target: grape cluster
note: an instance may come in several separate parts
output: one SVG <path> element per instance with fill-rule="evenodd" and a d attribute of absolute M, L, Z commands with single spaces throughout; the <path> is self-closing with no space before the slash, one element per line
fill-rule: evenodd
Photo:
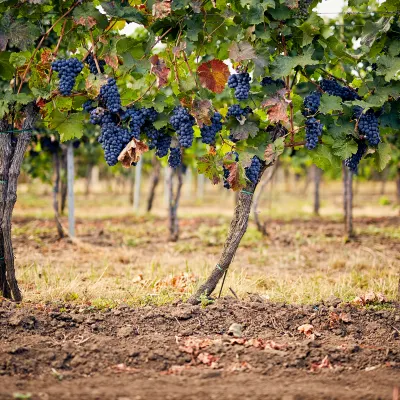
<path fill-rule="evenodd" d="M 239 104 L 234 104 L 228 108 L 227 117 L 228 117 L 232 116 L 240 120 L 242 116 L 247 116 L 252 110 L 248 106 L 242 109 Z"/>
<path fill-rule="evenodd" d="M 250 166 L 245 168 L 246 175 L 249 180 L 253 183 L 255 183 L 258 181 L 259 175 L 261 171 L 261 167 L 262 167 L 260 159 L 256 156 L 255 155 L 252 159 L 251 164 Z"/>
<path fill-rule="evenodd" d="M 251 78 L 247 72 L 243 72 L 235 74 L 229 76 L 228 81 L 228 87 L 232 89 L 234 88 L 235 90 L 235 96 L 237 100 L 245 100 L 248 98 L 250 90 L 250 82 Z"/>
<path fill-rule="evenodd" d="M 96 75 L 98 72 L 96 64 L 94 57 L 93 57 L 90 53 L 86 59 L 86 63 L 88 64 L 89 69 L 91 73 Z M 98 60 L 98 64 L 100 69 L 100 73 L 104 73 L 104 67 L 106 64 L 107 63 L 103 60 Z"/>
<path fill-rule="evenodd" d="M 52 62 L 52 69 L 56 72 L 58 72 L 59 78 L 59 89 L 62 95 L 69 96 L 75 84 L 76 78 L 83 69 L 83 65 L 78 59 L 74 58 L 68 59 L 62 59 Z"/>
<path fill-rule="evenodd" d="M 304 108 L 303 115 L 307 117 L 311 116 L 316 114 L 320 105 L 321 95 L 321 93 L 316 91 L 309 95 L 305 97 L 304 102 Z"/>
<path fill-rule="evenodd" d="M 173 109 L 173 114 L 170 119 L 170 123 L 178 135 L 180 145 L 185 148 L 189 148 L 192 146 L 194 133 L 193 126 L 195 124 L 195 120 L 193 116 L 189 113 L 187 109 L 181 106 L 180 106 Z"/>
<path fill-rule="evenodd" d="M 95 124 L 93 125 L 101 124 L 103 118 L 106 113 L 105 114 L 105 109 L 100 107 L 97 107 L 90 111 L 90 123 Z"/>
<path fill-rule="evenodd" d="M 113 121 L 111 116 L 105 116 L 102 120 L 101 130 L 101 134 L 98 140 L 101 144 L 104 151 L 105 160 L 110 167 L 118 163 L 118 157 L 122 151 L 129 142 L 131 138 L 129 131 L 120 127 Z"/>
<path fill-rule="evenodd" d="M 349 158 L 345 160 L 345 164 L 349 169 L 349 170 L 355 174 L 359 173 L 358 172 L 358 166 L 361 160 L 367 149 L 367 146 L 365 142 L 360 142 L 358 146 L 358 151 Z"/>
<path fill-rule="evenodd" d="M 279 79 L 275 80 L 270 77 L 264 77 L 261 81 L 261 86 L 265 87 L 267 86 L 274 85 L 282 87 L 286 86 L 285 85 L 284 81 L 281 79 Z"/>
<path fill-rule="evenodd" d="M 161 134 L 159 130 L 155 128 L 153 124 L 149 122 L 145 122 L 142 129 L 148 140 L 147 141 L 150 150 L 156 148 L 158 139 Z"/>
<path fill-rule="evenodd" d="M 222 125 L 221 121 L 223 116 L 219 113 L 217 112 L 216 111 L 211 119 L 211 125 L 207 126 L 208 125 L 205 125 L 201 128 L 200 128 L 202 140 L 203 143 L 207 144 L 211 144 L 215 143 L 215 140 L 216 134 L 222 130 Z"/>
<path fill-rule="evenodd" d="M 378 118 L 376 117 L 375 112 L 371 109 L 367 110 L 364 114 L 362 108 L 357 105 L 354 109 L 354 114 L 358 121 L 358 129 L 360 134 L 364 135 L 369 145 L 373 146 L 377 146 L 381 140 L 380 135 Z"/>
<path fill-rule="evenodd" d="M 230 185 L 227 179 L 228 179 L 229 175 L 230 175 L 230 171 L 227 168 L 223 167 L 224 178 L 223 179 L 223 184 L 225 189 L 230 189 Z"/>
<path fill-rule="evenodd" d="M 322 133 L 323 125 L 319 121 L 312 117 L 312 118 L 307 119 L 305 123 L 306 125 L 306 143 L 305 145 L 307 149 L 311 150 L 316 148 L 318 144 L 319 140 L 319 136 L 320 137 Z"/>
<path fill-rule="evenodd" d="M 181 158 L 181 152 L 180 148 L 171 148 L 170 150 L 170 154 L 168 158 L 168 163 L 170 167 L 174 169 L 180 166 L 182 161 Z"/>
<path fill-rule="evenodd" d="M 145 122 L 145 117 L 141 109 L 138 109 L 134 107 L 130 108 L 128 108 L 123 115 L 123 119 L 127 119 L 130 118 L 129 126 L 130 128 L 131 136 L 138 140 L 140 139 L 140 133 Z"/>
<path fill-rule="evenodd" d="M 297 16 L 300 18 L 308 18 L 309 12 L 309 8 L 312 2 L 312 0 L 299 0 L 298 3 Z"/>
<path fill-rule="evenodd" d="M 155 122 L 158 116 L 158 112 L 152 107 L 153 108 L 142 108 L 141 110 L 145 119 L 153 123 L 154 122 Z"/>
<path fill-rule="evenodd" d="M 160 134 L 157 139 L 155 144 L 156 150 L 156 156 L 160 158 L 165 157 L 168 153 L 171 144 L 172 138 L 172 137 L 160 131 Z"/>
<path fill-rule="evenodd" d="M 106 107 L 112 112 L 116 113 L 120 110 L 121 106 L 121 101 L 115 79 L 109 78 L 106 85 L 103 85 L 100 89 L 100 96 L 101 100 L 105 103 Z"/>
<path fill-rule="evenodd" d="M 336 80 L 328 79 L 323 79 L 320 85 L 323 91 L 331 95 L 337 96 L 341 98 L 342 98 L 343 101 L 350 101 L 358 99 L 360 99 L 359 95 L 353 90 L 347 87 L 341 86 Z"/>
<path fill-rule="evenodd" d="M 92 100 L 88 100 L 84 103 L 83 104 L 83 110 L 89 113 L 96 108 L 93 105 Z"/>
<path fill-rule="evenodd" d="M 54 154 L 58 152 L 60 149 L 60 145 L 58 140 L 52 140 L 52 138 L 47 136 L 45 136 L 40 139 L 41 148 L 45 151 L 49 152 L 50 154 Z"/>

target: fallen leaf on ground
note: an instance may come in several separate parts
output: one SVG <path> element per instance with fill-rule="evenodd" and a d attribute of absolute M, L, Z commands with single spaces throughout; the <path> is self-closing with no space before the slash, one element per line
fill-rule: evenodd
<path fill-rule="evenodd" d="M 314 372 L 324 368 L 333 369 L 333 367 L 329 360 L 329 357 L 327 356 L 326 355 L 320 363 L 312 363 L 311 367 L 311 371 Z"/>
<path fill-rule="evenodd" d="M 178 375 L 182 374 L 185 370 L 187 370 L 191 368 L 191 366 L 187 365 L 173 365 L 167 371 L 163 371 L 159 374 L 164 375 Z"/>
<path fill-rule="evenodd" d="M 197 359 L 199 361 L 204 364 L 209 366 L 213 368 L 217 368 L 218 364 L 216 363 L 218 362 L 220 358 L 210 354 L 206 352 L 198 354 Z"/>
<path fill-rule="evenodd" d="M 227 371 L 232 372 L 240 372 L 252 369 L 254 368 L 247 362 L 245 361 L 239 363 L 235 363 L 227 367 Z"/>
<path fill-rule="evenodd" d="M 115 373 L 121 373 L 125 372 L 130 373 L 135 373 L 140 372 L 140 370 L 136 368 L 130 367 L 126 365 L 123 363 L 115 365 L 114 365 L 110 367 Z"/>
<path fill-rule="evenodd" d="M 297 328 L 298 331 L 302 333 L 309 338 L 314 337 L 314 326 L 310 324 L 303 324 Z"/>
<path fill-rule="evenodd" d="M 179 346 L 179 350 L 191 354 L 197 354 L 200 350 L 209 346 L 212 344 L 212 340 L 207 338 L 189 337 L 187 338 L 186 338 L 181 346 Z"/>

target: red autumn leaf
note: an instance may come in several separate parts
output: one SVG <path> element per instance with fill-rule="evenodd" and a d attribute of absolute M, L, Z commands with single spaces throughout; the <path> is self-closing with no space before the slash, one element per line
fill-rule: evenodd
<path fill-rule="evenodd" d="M 171 6 L 172 0 L 160 0 L 162 1 L 157 0 L 153 5 L 152 9 L 152 13 L 155 19 L 162 19 L 166 17 L 170 14 L 171 14 Z"/>
<path fill-rule="evenodd" d="M 221 93 L 225 87 L 230 74 L 228 66 L 220 60 L 216 59 L 203 63 L 198 67 L 197 72 L 202 86 L 207 88 L 215 93 Z"/>
<path fill-rule="evenodd" d="M 226 167 L 229 171 L 229 175 L 227 179 L 228 182 L 231 188 L 235 191 L 240 190 L 243 186 L 242 182 L 241 181 L 240 171 L 238 163 L 231 163 L 233 164 L 226 165 Z"/>
<path fill-rule="evenodd" d="M 210 100 L 194 100 L 192 106 L 192 115 L 194 116 L 199 127 L 202 128 L 205 123 L 205 125 L 209 125 L 211 124 L 210 113 L 211 106 L 212 104 Z"/>
<path fill-rule="evenodd" d="M 137 163 L 139 160 L 141 155 L 149 150 L 148 146 L 142 142 L 137 140 L 133 138 L 124 149 L 123 149 L 118 158 L 124 168 L 128 168 L 132 165 Z"/>
<path fill-rule="evenodd" d="M 161 87 L 166 85 L 168 81 L 168 77 L 170 72 L 170 70 L 166 65 L 163 59 L 162 59 L 157 55 L 155 55 L 150 58 L 151 65 L 152 64 L 150 72 L 155 74 L 157 77 L 157 84 L 158 88 L 162 88 Z"/>

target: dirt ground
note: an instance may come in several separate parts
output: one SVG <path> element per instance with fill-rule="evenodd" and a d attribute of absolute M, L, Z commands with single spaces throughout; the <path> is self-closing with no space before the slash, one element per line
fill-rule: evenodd
<path fill-rule="evenodd" d="M 35 306 L 26 304 L 21 306 L 5 301 L 0 304 L 0 400 L 19 399 L 86 399 L 134 400 L 145 399 L 238 399 L 361 399 L 397 399 L 400 382 L 400 310 L 391 305 L 379 312 L 356 307 L 335 300 L 310 306 L 297 306 L 266 302 L 254 294 L 247 302 L 226 298 L 207 306 L 190 306 L 180 302 L 168 306 L 132 308 L 122 304 L 116 308 L 99 311 L 95 308 L 66 304 Z"/>

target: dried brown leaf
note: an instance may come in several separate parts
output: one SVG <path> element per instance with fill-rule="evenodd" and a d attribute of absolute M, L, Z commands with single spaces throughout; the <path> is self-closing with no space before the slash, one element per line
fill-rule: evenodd
<path fill-rule="evenodd" d="M 192 114 L 196 120 L 197 123 L 200 128 L 204 125 L 209 125 L 211 124 L 210 113 L 212 104 L 210 100 L 199 100 L 197 99 L 193 101 L 192 108 Z"/>
<path fill-rule="evenodd" d="M 192 8 L 195 13 L 201 13 L 202 4 L 202 0 L 191 0 L 190 3 L 190 4 Z"/>
<path fill-rule="evenodd" d="M 152 10 L 152 15 L 153 15 L 155 19 L 162 19 L 166 17 L 171 14 L 171 8 L 172 0 L 160 0 L 162 1 L 157 0 L 153 5 Z"/>
<path fill-rule="evenodd" d="M 124 168 L 128 168 L 132 165 L 137 163 L 139 160 L 141 155 L 149 150 L 148 146 L 144 143 L 133 138 L 124 149 L 123 149 L 118 158 Z"/>
<path fill-rule="evenodd" d="M 265 108 L 268 107 L 267 113 L 270 121 L 274 123 L 284 122 L 284 123 L 289 121 L 287 111 L 288 105 L 291 103 L 285 98 L 286 89 L 281 89 L 283 90 L 278 91 L 275 96 L 269 98 L 260 105 Z"/>
<path fill-rule="evenodd" d="M 130 367 L 122 363 L 120 364 L 114 365 L 110 367 L 115 373 L 121 373 L 125 372 L 130 373 L 135 373 L 140 372 L 140 370 L 136 368 Z"/>
<path fill-rule="evenodd" d="M 229 57 L 235 62 L 240 62 L 246 60 L 250 60 L 256 58 L 256 54 L 254 49 L 250 43 L 245 41 L 243 41 L 239 43 L 232 43 L 229 50 Z"/>
<path fill-rule="evenodd" d="M 205 352 L 197 355 L 197 360 L 204 364 L 213 367 L 211 368 L 216 368 L 217 366 L 217 362 L 218 362 L 220 358 L 210 354 L 210 353 Z"/>
<path fill-rule="evenodd" d="M 166 65 L 163 59 L 162 59 L 157 55 L 155 55 L 150 58 L 151 65 L 152 63 L 150 72 L 155 74 L 157 77 L 157 84 L 158 88 L 162 88 L 161 87 L 166 85 L 168 81 L 168 77 L 170 72 L 170 70 Z"/>
<path fill-rule="evenodd" d="M 333 369 L 332 365 L 330 362 L 328 355 L 326 355 L 320 363 L 312 363 L 311 367 L 311 371 L 314 372 L 324 368 Z"/>
<path fill-rule="evenodd" d="M 115 54 L 107 54 L 105 55 L 104 56 L 104 61 L 115 70 L 117 70 L 119 66 L 119 60 L 117 55 Z"/>
<path fill-rule="evenodd" d="M 74 18 L 75 23 L 79 25 L 82 25 L 90 29 L 91 28 L 97 24 L 97 23 L 96 19 L 90 16 L 86 17 L 86 18 L 82 16 L 83 17 L 78 18 Z"/>
<path fill-rule="evenodd" d="M 243 186 L 242 184 L 241 186 L 240 172 L 238 163 L 231 163 L 233 164 L 226 165 L 225 168 L 229 170 L 229 175 L 227 179 L 228 182 L 231 188 L 235 191 L 240 190 Z"/>
<path fill-rule="evenodd" d="M 202 86 L 207 88 L 215 93 L 221 93 L 225 87 L 230 74 L 228 67 L 223 61 L 216 59 L 203 63 L 198 67 L 197 72 L 200 81 Z"/>
<path fill-rule="evenodd" d="M 290 9 L 295 9 L 299 7 L 299 0 L 285 0 L 285 5 Z"/>
<path fill-rule="evenodd" d="M 298 331 L 302 333 L 306 336 L 311 338 L 314 332 L 314 326 L 310 324 L 303 324 L 297 328 Z"/>

